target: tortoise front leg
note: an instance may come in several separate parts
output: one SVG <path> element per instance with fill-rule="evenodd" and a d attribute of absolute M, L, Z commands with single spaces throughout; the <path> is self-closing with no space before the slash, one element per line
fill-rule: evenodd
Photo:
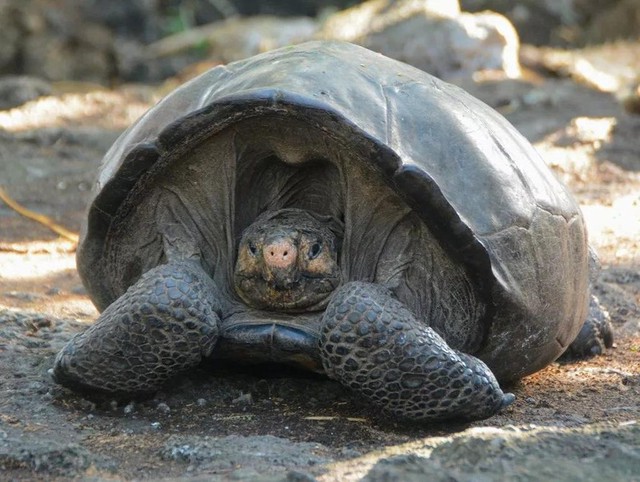
<path fill-rule="evenodd" d="M 454 350 L 432 329 L 416 320 L 413 314 L 384 287 L 370 283 L 352 282 L 340 288 L 333 297 L 324 315 L 320 346 L 324 368 L 330 376 L 356 391 L 394 416 L 412 420 L 438 420 L 451 418 L 480 419 L 491 416 L 514 400 L 513 394 L 504 394 L 490 370 L 482 361 Z"/>
<path fill-rule="evenodd" d="M 220 311 L 215 285 L 199 265 L 191 262 L 181 262 L 159 266 L 147 272 L 119 298 L 106 309 L 92 326 L 72 338 L 56 357 L 53 372 L 54 381 L 73 389 L 131 395 L 149 393 L 159 388 L 166 380 L 184 370 L 194 366 L 211 353 L 217 340 Z"/>

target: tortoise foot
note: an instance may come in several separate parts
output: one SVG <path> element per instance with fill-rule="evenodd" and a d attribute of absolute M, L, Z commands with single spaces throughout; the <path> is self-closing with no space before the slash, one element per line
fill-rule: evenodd
<path fill-rule="evenodd" d="M 504 394 L 488 367 L 480 360 L 453 350 L 435 331 L 417 321 L 413 314 L 384 287 L 369 283 L 353 282 L 345 285 L 336 292 L 325 313 L 320 345 L 323 364 L 328 374 L 393 415 L 409 420 L 478 419 L 487 418 L 514 401 L 513 394 Z"/>
<path fill-rule="evenodd" d="M 592 357 L 604 353 L 607 348 L 611 348 L 613 344 L 613 332 L 609 315 L 603 307 L 601 306 L 597 297 L 592 295 L 591 298 L 588 317 L 574 341 L 569 346 L 560 359 L 565 361 Z"/>
<path fill-rule="evenodd" d="M 218 337 L 219 308 L 213 295 L 215 288 L 212 280 L 194 263 L 160 265 L 146 273 L 129 290 L 106 309 L 92 326 L 72 338 L 56 357 L 53 372 L 54 381 L 70 388 L 87 392 L 106 392 L 112 394 L 139 395 L 154 391 L 172 376 L 199 363 L 203 357 L 211 353 Z"/>

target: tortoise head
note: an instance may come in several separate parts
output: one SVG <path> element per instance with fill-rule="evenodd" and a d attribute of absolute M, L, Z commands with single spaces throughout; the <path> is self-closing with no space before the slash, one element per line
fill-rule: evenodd
<path fill-rule="evenodd" d="M 266 213 L 260 216 L 244 231 L 239 245 L 234 275 L 234 284 L 237 293 L 243 301 L 253 308 L 276 311 L 298 312 L 324 309 L 328 303 L 330 296 L 340 283 L 340 271 L 338 263 L 339 238 L 334 227 L 336 223 L 304 210 L 296 209 L 283 209 L 278 211 Z"/>

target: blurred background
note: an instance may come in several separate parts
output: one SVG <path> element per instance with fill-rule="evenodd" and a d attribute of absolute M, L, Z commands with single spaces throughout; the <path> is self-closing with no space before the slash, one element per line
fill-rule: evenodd
<path fill-rule="evenodd" d="M 399 58 L 443 77 L 456 77 L 454 70 L 505 69 L 512 78 L 516 73 L 520 43 L 524 48 L 525 64 L 532 64 L 531 47 L 552 49 L 557 52 L 593 47 L 609 43 L 637 40 L 640 30 L 640 0 L 374 0 L 362 2 L 351 0 L 258 1 L 254 0 L 142 0 L 120 1 L 88 0 L 1 0 L 0 5 L 0 76 L 28 76 L 48 82 L 73 81 L 93 82 L 107 87 L 129 82 L 157 83 L 190 69 L 199 62 L 206 62 L 202 68 L 239 59 L 276 47 L 313 38 L 337 38 L 356 42 Z M 571 69 L 569 60 L 546 59 L 545 67 L 562 74 Z M 621 74 L 629 84 L 637 77 L 638 55 L 629 55 L 628 72 Z M 513 56 L 499 62 L 500 55 Z"/>

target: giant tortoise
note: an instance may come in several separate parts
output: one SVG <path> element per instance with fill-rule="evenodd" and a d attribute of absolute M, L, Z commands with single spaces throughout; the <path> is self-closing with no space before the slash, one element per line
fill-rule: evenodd
<path fill-rule="evenodd" d="M 55 381 L 75 389 L 130 395 L 151 394 L 172 377 L 208 359 L 294 363 L 329 375 L 395 417 L 417 420 L 489 417 L 514 399 L 497 384 L 532 374 L 556 359 L 568 348 L 589 316 L 590 255 L 584 222 L 577 204 L 528 143 L 502 116 L 464 91 L 412 67 L 346 42 L 313 42 L 274 51 L 207 71 L 167 96 L 121 136 L 105 156 L 77 253 L 78 269 L 92 299 L 102 313 L 97 322 L 73 338 L 57 356 L 53 373 Z M 609 334 L 596 322 L 588 321 L 577 351 L 598 351 Z"/>

